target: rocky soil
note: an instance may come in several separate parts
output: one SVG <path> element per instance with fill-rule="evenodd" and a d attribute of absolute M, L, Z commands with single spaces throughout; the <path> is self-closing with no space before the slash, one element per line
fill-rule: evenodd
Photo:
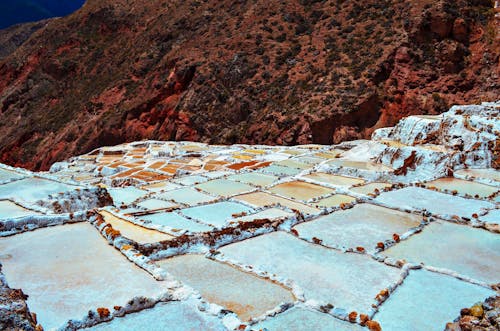
<path fill-rule="evenodd" d="M 498 22 L 494 17 L 493 2 L 488 0 L 362 1 L 230 1 L 88 0 L 82 9 L 67 17 L 53 20 L 36 32 L 14 52 L 0 61 L 0 162 L 36 169 L 48 169 L 52 163 L 103 146 L 144 139 L 173 140 L 196 140 L 214 144 L 223 143 L 305 144 L 310 142 L 329 144 L 351 139 L 368 137 L 376 128 L 394 125 L 401 117 L 413 114 L 435 114 L 447 110 L 449 105 L 492 101 L 497 98 L 500 85 Z"/>
<path fill-rule="evenodd" d="M 0 330 L 15 330 L 32 331 L 39 330 L 36 326 L 36 315 L 31 314 L 27 306 L 25 300 L 29 297 L 20 289 L 11 289 L 8 285 L 1 271 L 2 266 L 0 263 Z"/>
<path fill-rule="evenodd" d="M 500 329 L 500 296 L 488 298 L 484 303 L 478 303 L 469 308 L 465 308 L 461 310 L 460 315 L 456 322 L 448 323 L 444 331 L 495 331 Z"/>
<path fill-rule="evenodd" d="M 42 21 L 20 24 L 1 30 L 0 35 L 0 59 L 4 58 L 11 54 L 31 36 L 35 32 L 45 26 L 48 22 L 48 20 L 42 20 Z"/>

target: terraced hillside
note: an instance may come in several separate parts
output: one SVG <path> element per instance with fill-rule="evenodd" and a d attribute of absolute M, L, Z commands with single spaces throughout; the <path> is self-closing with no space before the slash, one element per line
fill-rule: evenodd
<path fill-rule="evenodd" d="M 492 331 L 500 327 L 500 171 L 491 167 L 499 160 L 500 102 L 473 106 L 456 106 L 440 116 L 411 116 L 400 121 L 395 127 L 376 130 L 372 140 L 359 140 L 330 146 L 316 145 L 291 146 L 217 145 L 189 142 L 142 141 L 101 148 L 53 165 L 50 171 L 36 173 L 0 164 L 0 329 L 49 330 L 298 330 L 398 331 L 403 330 Z"/>
<path fill-rule="evenodd" d="M 236 1 L 88 0 L 83 8 L 69 17 L 53 20 L 33 34 L 24 44 L 0 62 L 0 161 L 33 169 L 48 169 L 52 163 L 103 146 L 145 139 L 170 140 L 194 140 L 210 143 L 256 143 L 287 145 L 313 143 L 329 144 L 369 136 L 376 128 L 394 125 L 401 117 L 411 114 L 436 114 L 448 109 L 448 105 L 495 100 L 500 90 L 498 21 L 494 17 L 493 2 L 488 0 L 404 1 L 400 0 L 304 1 Z"/>

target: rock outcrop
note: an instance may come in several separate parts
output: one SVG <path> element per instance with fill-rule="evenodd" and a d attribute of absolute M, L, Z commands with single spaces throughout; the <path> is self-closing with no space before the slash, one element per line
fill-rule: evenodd
<path fill-rule="evenodd" d="M 371 138 L 388 146 L 378 157 L 378 161 L 397 170 L 395 171 L 405 175 L 408 171 L 415 171 L 444 176 L 458 169 L 470 167 L 492 167 L 496 169 L 500 169 L 500 114 L 500 103 L 483 103 L 482 105 L 454 106 L 447 112 L 436 116 L 410 116 L 401 120 L 395 127 L 376 130 Z"/>

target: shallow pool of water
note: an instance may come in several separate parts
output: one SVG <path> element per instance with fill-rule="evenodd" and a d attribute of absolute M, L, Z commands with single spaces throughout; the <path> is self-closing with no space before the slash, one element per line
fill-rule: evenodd
<path fill-rule="evenodd" d="M 262 168 L 257 171 L 261 172 L 268 173 L 279 176 L 292 176 L 296 175 L 302 171 L 303 170 L 274 164 L 269 166 Z"/>
<path fill-rule="evenodd" d="M 164 260 L 158 262 L 158 264 L 179 280 L 199 291 L 204 298 L 209 301 L 220 305 L 234 312 L 243 320 L 248 320 L 253 317 L 257 317 L 274 308 L 283 302 L 291 302 L 296 301 L 290 291 L 276 284 L 269 281 L 241 271 L 221 262 L 210 260 L 200 255 L 184 255 Z"/>
<path fill-rule="evenodd" d="M 225 225 L 227 220 L 231 219 L 236 215 L 243 213 L 250 213 L 254 210 L 246 206 L 238 203 L 226 201 L 194 207 L 183 209 L 179 212 L 184 215 L 198 220 L 206 224 L 211 225 L 217 227 L 221 227 Z"/>
<path fill-rule="evenodd" d="M 322 199 L 319 200 L 312 203 L 313 204 L 318 207 L 323 208 L 339 207 L 342 204 L 346 204 L 351 203 L 356 201 L 356 198 L 346 195 L 340 194 L 336 194 L 329 197 Z"/>
<path fill-rule="evenodd" d="M 446 178 L 442 178 L 432 181 L 423 184 L 427 187 L 435 187 L 440 190 L 457 191 L 461 195 L 469 194 L 475 197 L 486 198 L 490 196 L 499 191 L 499 189 L 495 187 L 483 184 L 451 177 Z"/>
<path fill-rule="evenodd" d="M 316 172 L 303 177 L 317 181 L 340 186 L 350 186 L 364 183 L 365 181 L 363 179 L 343 176 L 328 174 L 329 173 Z"/>
<path fill-rule="evenodd" d="M 181 188 L 182 186 L 180 185 L 165 181 L 161 182 L 160 182 L 143 186 L 140 188 L 150 191 L 154 192 L 165 191 Z"/>
<path fill-rule="evenodd" d="M 352 189 L 349 190 L 357 193 L 366 195 L 370 193 L 374 193 L 377 191 L 382 192 L 387 188 L 391 188 L 393 184 L 378 182 L 373 182 L 375 183 L 371 183 L 364 185 L 351 188 Z"/>
<path fill-rule="evenodd" d="M 148 210 L 156 210 L 172 208 L 178 206 L 177 204 L 168 201 L 156 199 L 148 199 L 137 203 L 137 206 L 144 208 Z"/>
<path fill-rule="evenodd" d="M 298 331 L 364 331 L 368 330 L 356 324 L 354 324 L 341 320 L 324 313 L 322 313 L 311 309 L 294 307 L 284 312 L 268 318 L 264 321 L 256 324 L 251 327 L 251 330 L 258 331 L 265 329 L 275 331 L 287 331 L 291 330 Z"/>
<path fill-rule="evenodd" d="M 228 177 L 228 179 L 254 185 L 261 186 L 266 186 L 271 184 L 279 179 L 278 177 L 271 175 L 253 172 L 248 172 L 246 173 L 242 173 L 233 175 Z"/>
<path fill-rule="evenodd" d="M 297 169 L 301 169 L 302 170 L 312 168 L 314 165 L 306 163 L 300 162 L 294 159 L 289 159 L 281 161 L 274 163 L 274 164 L 280 166 L 284 166 Z"/>
<path fill-rule="evenodd" d="M 160 302 L 152 308 L 126 315 L 123 317 L 114 318 L 111 322 L 102 323 L 87 329 L 82 329 L 89 331 L 110 331 L 123 330 L 138 331 L 142 330 L 153 331 L 163 331 L 171 329 L 178 331 L 193 331 L 197 330 L 212 331 L 225 331 L 227 330 L 219 319 L 214 316 L 201 312 L 195 307 L 184 302 L 170 302 L 166 303 Z"/>
<path fill-rule="evenodd" d="M 462 170 L 457 170 L 455 173 L 459 175 L 467 176 L 471 176 L 479 178 L 483 178 L 493 180 L 499 182 L 500 182 L 500 171 L 493 169 L 464 169 Z"/>
<path fill-rule="evenodd" d="M 381 193 L 375 200 L 389 205 L 394 207 L 407 208 L 425 209 L 432 213 L 439 215 L 456 215 L 470 218 L 472 214 L 476 213 L 480 214 L 481 209 L 489 209 L 494 208 L 494 204 L 486 201 L 467 199 L 418 187 L 407 187 L 405 188 Z"/>
<path fill-rule="evenodd" d="M 382 164 L 380 164 L 369 162 L 359 161 L 355 161 L 340 159 L 335 159 L 331 161 L 328 163 L 339 167 L 353 168 L 356 169 L 374 171 L 379 171 L 377 172 L 385 171 L 389 172 L 393 171 L 393 169 Z"/>
<path fill-rule="evenodd" d="M 139 226 L 120 218 L 117 216 L 107 211 L 100 211 L 99 213 L 103 216 L 104 220 L 111 225 L 114 229 L 119 231 L 123 236 L 136 242 L 142 244 L 149 243 L 153 243 L 173 239 L 174 237 L 164 233 L 158 231 L 147 229 L 143 227 Z"/>
<path fill-rule="evenodd" d="M 22 175 L 16 172 L 0 168 L 0 182 L 1 182 L 14 179 L 18 179 L 23 177 Z"/>
<path fill-rule="evenodd" d="M 47 228 L 0 239 L 0 245 L 2 270 L 12 288 L 21 288 L 29 296 L 27 302 L 31 311 L 36 312 L 38 321 L 46 330 L 57 329 L 69 319 L 82 319 L 91 308 L 106 307 L 112 310 L 113 305 L 124 305 L 135 296 L 155 297 L 166 291 L 166 287 L 160 282 L 155 281 L 150 275 L 127 260 L 122 254 L 107 243 L 96 230 L 88 222 Z"/>
<path fill-rule="evenodd" d="M 31 215 L 38 214 L 40 214 L 38 212 L 31 210 L 26 209 L 19 205 L 7 200 L 0 200 L 0 219 L 13 218 Z"/>
<path fill-rule="evenodd" d="M 374 251 L 377 243 L 392 239 L 394 234 L 402 235 L 410 229 L 420 225 L 422 217 L 417 215 L 397 211 L 366 203 L 364 204 L 359 204 L 350 209 L 337 211 L 328 215 L 322 216 L 314 220 L 300 224 L 293 228 L 299 232 L 299 236 L 310 240 L 315 237 L 321 240 L 325 244 L 332 247 L 341 246 L 339 247 L 350 248 L 362 247 L 369 251 Z"/>
<path fill-rule="evenodd" d="M 290 212 L 283 211 L 282 209 L 276 208 L 269 208 L 253 214 L 245 216 L 235 218 L 230 222 L 250 222 L 259 219 L 267 219 L 271 220 L 278 219 L 282 219 L 294 216 L 294 214 Z"/>
<path fill-rule="evenodd" d="M 188 186 L 200 183 L 206 182 L 208 179 L 208 178 L 198 175 L 192 175 L 190 176 L 186 176 L 172 180 L 172 182 Z"/>
<path fill-rule="evenodd" d="M 306 201 L 315 198 L 334 192 L 331 188 L 328 188 L 321 186 L 300 181 L 293 181 L 276 185 L 268 189 L 270 192 L 294 199 Z"/>
<path fill-rule="evenodd" d="M 374 320 L 379 322 L 383 330 L 442 330 L 447 323 L 452 321 L 459 316 L 460 310 L 465 307 L 470 307 L 477 302 L 481 302 L 490 296 L 496 294 L 492 290 L 458 280 L 452 277 L 423 270 L 411 270 L 409 275 L 390 297 L 382 305 L 378 313 L 374 316 Z"/>
<path fill-rule="evenodd" d="M 167 200 L 172 200 L 179 203 L 190 205 L 194 205 L 207 202 L 214 201 L 216 198 L 207 194 L 198 191 L 190 187 L 159 193 L 156 197 Z"/>
<path fill-rule="evenodd" d="M 400 276 L 400 270 L 380 263 L 365 255 L 343 253 L 339 251 L 308 243 L 289 234 L 281 232 L 274 232 L 249 239 L 223 247 L 219 250 L 227 257 L 262 270 L 293 280 L 304 292 L 305 298 L 330 303 L 336 307 L 345 309 L 349 312 L 354 310 L 361 314 L 369 311 L 376 295 L 382 290 L 397 280 Z"/>
<path fill-rule="evenodd" d="M 500 224 L 500 209 L 496 209 L 488 212 L 486 215 L 479 217 L 479 221 L 480 220 L 484 222 L 491 223 Z"/>
<path fill-rule="evenodd" d="M 233 198 L 233 199 L 245 202 L 251 205 L 258 207 L 264 207 L 279 204 L 288 208 L 297 210 L 305 214 L 314 214 L 320 212 L 320 210 L 316 208 L 297 202 L 270 194 L 263 192 L 257 192 L 237 196 Z"/>
<path fill-rule="evenodd" d="M 489 283 L 498 283 L 500 279 L 500 235 L 484 230 L 442 221 L 436 221 L 425 227 L 423 231 L 390 248 L 380 254 L 417 263 L 421 262 L 431 266 L 449 269 L 464 275 Z"/>
<path fill-rule="evenodd" d="M 200 184 L 196 185 L 196 188 L 200 189 L 206 192 L 223 197 L 227 197 L 238 194 L 243 192 L 247 192 L 255 189 L 256 188 L 247 184 L 226 179 L 216 179 Z"/>
<path fill-rule="evenodd" d="M 44 179 L 34 177 L 19 180 L 5 184 L 0 185 L 0 199 L 4 199 L 11 198 L 15 200 L 23 200 L 29 202 L 35 202 L 35 201 L 48 198 L 49 195 L 53 195 L 62 192 L 66 192 L 74 190 L 80 187 Z"/>
<path fill-rule="evenodd" d="M 118 207 L 122 204 L 126 205 L 130 204 L 139 198 L 144 196 L 148 193 L 147 191 L 135 188 L 135 187 L 130 186 L 123 188 L 108 188 L 109 193 L 113 199 L 114 205 Z"/>
<path fill-rule="evenodd" d="M 188 219 L 180 215 L 175 212 L 165 212 L 159 213 L 151 214 L 143 216 L 139 216 L 136 218 L 149 221 L 154 224 L 160 225 L 167 226 L 175 230 L 175 229 L 179 230 L 179 234 L 183 234 L 182 230 L 186 230 L 193 233 L 211 231 L 213 228 L 207 225 L 196 222 Z"/>

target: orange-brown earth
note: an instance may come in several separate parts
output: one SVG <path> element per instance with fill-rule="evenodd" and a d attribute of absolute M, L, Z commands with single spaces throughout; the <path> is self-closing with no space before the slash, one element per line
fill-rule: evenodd
<path fill-rule="evenodd" d="M 367 137 L 375 128 L 392 125 L 403 116 L 420 113 L 431 114 L 442 112 L 451 104 L 474 103 L 498 99 L 500 87 L 499 30 L 491 0 L 424 0 L 420 1 L 382 0 L 342 0 L 240 1 L 88 0 L 84 7 L 68 17 L 50 20 L 18 48 L 0 61 L 0 162 L 36 169 L 47 169 L 53 162 L 86 152 L 99 146 L 144 139 L 175 140 L 196 140 L 214 143 L 260 143 L 269 144 L 336 143 L 343 140 Z"/>

